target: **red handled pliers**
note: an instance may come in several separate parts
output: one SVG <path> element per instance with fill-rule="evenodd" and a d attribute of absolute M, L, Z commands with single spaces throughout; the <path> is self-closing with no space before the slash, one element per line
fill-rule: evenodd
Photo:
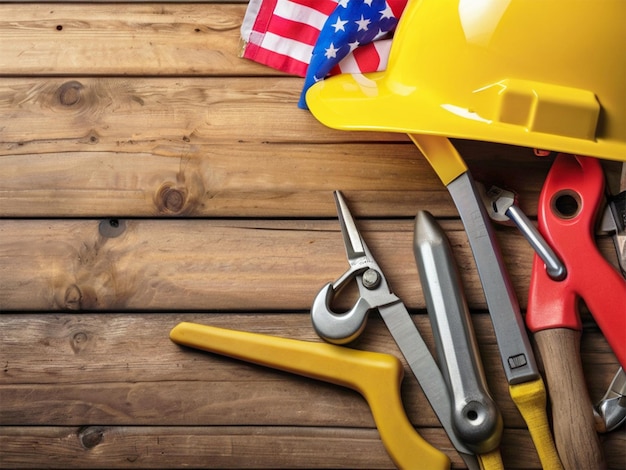
<path fill-rule="evenodd" d="M 582 326 L 578 306 L 580 299 L 584 301 L 615 354 L 622 367 L 626 366 L 626 280 L 600 253 L 595 241 L 595 228 L 605 196 L 605 179 L 600 161 L 594 158 L 559 154 L 552 165 L 540 195 L 538 213 L 538 229 L 566 268 L 566 276 L 559 281 L 550 277 L 542 260 L 536 254 L 533 263 L 526 324 L 533 332 L 542 357 L 553 411 L 555 440 L 564 468 L 600 468 L 604 466 L 602 452 L 596 431 L 592 408 L 583 375 L 579 349 Z"/>
<path fill-rule="evenodd" d="M 550 278 L 540 258 L 536 256 L 534 260 L 526 321 L 528 326 L 533 332 L 555 328 L 566 328 L 580 331 L 582 326 L 578 310 L 578 299 L 583 299 L 616 355 L 620 364 L 626 368 L 626 282 L 622 276 L 600 253 L 595 241 L 595 227 L 605 195 L 604 175 L 599 159 L 561 154 L 556 159 L 545 181 L 539 202 L 538 220 L 539 230 L 564 264 L 567 271 L 565 278 L 559 282 Z"/>

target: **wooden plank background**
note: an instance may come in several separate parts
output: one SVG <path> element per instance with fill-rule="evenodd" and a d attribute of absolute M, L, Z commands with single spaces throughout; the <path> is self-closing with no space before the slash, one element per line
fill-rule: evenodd
<path fill-rule="evenodd" d="M 535 469 L 540 466 L 525 425 L 509 397 L 485 303 L 462 226 L 447 191 L 413 145 L 403 135 L 332 131 L 295 106 L 303 81 L 238 58 L 239 28 L 247 4 L 239 2 L 181 3 L 66 3 L 13 1 L 0 3 L 0 404 L 0 467 L 5 468 L 392 468 L 362 397 L 334 386 L 179 347 L 168 340 L 169 330 L 182 320 L 318 342 L 307 313 L 317 291 L 347 268 L 331 191 L 342 190 L 396 292 L 404 299 L 431 348 L 433 343 L 411 249 L 412 219 L 418 209 L 429 210 L 438 218 L 451 239 L 467 293 L 491 390 L 503 413 L 506 428 L 501 446 L 506 468 Z M 477 179 L 519 191 L 521 208 L 535 216 L 537 196 L 551 162 L 533 157 L 529 149 L 455 140 Z M 590 316 L 585 315 L 582 355 L 592 398 L 600 398 L 618 364 Z M 407 414 L 423 436 L 450 456 L 456 469 L 464 467 L 427 404 L 415 379 L 407 372 L 402 391 Z M 497 233 L 522 309 L 526 306 L 532 251 L 514 228 L 497 227 Z M 374 315 L 355 347 L 400 354 L 381 321 Z M 625 427 L 602 438 L 611 468 L 622 468 L 626 458 Z M 609 183 L 614 186 L 618 176 L 616 164 L 605 164 Z M 615 263 L 610 240 L 601 239 L 601 250 Z"/>

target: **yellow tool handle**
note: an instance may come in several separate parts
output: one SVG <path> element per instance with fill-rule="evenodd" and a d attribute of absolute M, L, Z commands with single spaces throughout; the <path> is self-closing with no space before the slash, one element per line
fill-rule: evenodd
<path fill-rule="evenodd" d="M 415 430 L 406 415 L 401 401 L 400 386 L 403 376 L 403 367 L 396 357 L 386 354 L 356 350 L 330 344 L 302 341 L 184 322 L 174 327 L 170 333 L 170 338 L 177 343 L 211 352 L 332 383 L 353 389 L 362 394 L 368 403 L 377 426 L 381 439 L 394 463 L 400 468 L 407 469 L 423 468 L 444 470 L 450 468 L 449 458 L 424 440 Z"/>
<path fill-rule="evenodd" d="M 551 432 L 546 411 L 547 401 L 547 395 L 543 380 L 539 379 L 509 386 L 510 395 L 527 424 L 528 428 L 544 470 L 563 470 Z"/>
<path fill-rule="evenodd" d="M 540 378 L 539 380 L 510 386 L 511 395 L 527 424 L 544 469 L 562 469 L 549 426 L 546 413 L 547 396 L 543 382 Z M 429 162 L 443 183 L 447 186 L 460 176 L 468 171 L 467 165 L 447 137 L 433 135 L 409 134 L 411 139 Z M 479 456 L 480 465 L 502 465 L 494 460 L 494 456 Z"/>
<path fill-rule="evenodd" d="M 543 361 L 553 414 L 553 422 L 556 445 L 565 470 L 579 469 L 592 470 L 606 468 L 606 464 L 598 435 L 596 431 L 593 409 L 584 378 L 580 355 L 580 331 L 563 328 L 540 330 L 534 335 Z"/>
<path fill-rule="evenodd" d="M 482 454 L 477 455 L 479 463 L 481 470 L 504 470 L 504 466 L 499 448 L 490 452 Z"/>
<path fill-rule="evenodd" d="M 431 165 L 445 186 L 446 186 L 463 173 L 467 172 L 468 168 L 460 155 L 448 138 L 436 135 L 408 134 L 411 139 Z"/>

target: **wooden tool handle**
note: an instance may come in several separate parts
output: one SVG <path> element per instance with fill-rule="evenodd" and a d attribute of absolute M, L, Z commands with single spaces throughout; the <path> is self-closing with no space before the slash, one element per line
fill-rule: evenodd
<path fill-rule="evenodd" d="M 580 354 L 580 332 L 572 329 L 559 328 L 538 331 L 534 336 L 543 360 L 553 415 L 553 425 L 556 445 L 564 470 L 584 470 L 605 469 L 606 465 L 598 435 L 596 431 L 592 405 L 584 378 Z"/>

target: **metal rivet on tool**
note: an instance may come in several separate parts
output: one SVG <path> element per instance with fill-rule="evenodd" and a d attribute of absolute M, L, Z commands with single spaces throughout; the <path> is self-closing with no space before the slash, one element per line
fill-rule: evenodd
<path fill-rule="evenodd" d="M 375 289 L 380 283 L 380 275 L 375 269 L 369 269 L 363 273 L 363 285 L 368 289 Z"/>

